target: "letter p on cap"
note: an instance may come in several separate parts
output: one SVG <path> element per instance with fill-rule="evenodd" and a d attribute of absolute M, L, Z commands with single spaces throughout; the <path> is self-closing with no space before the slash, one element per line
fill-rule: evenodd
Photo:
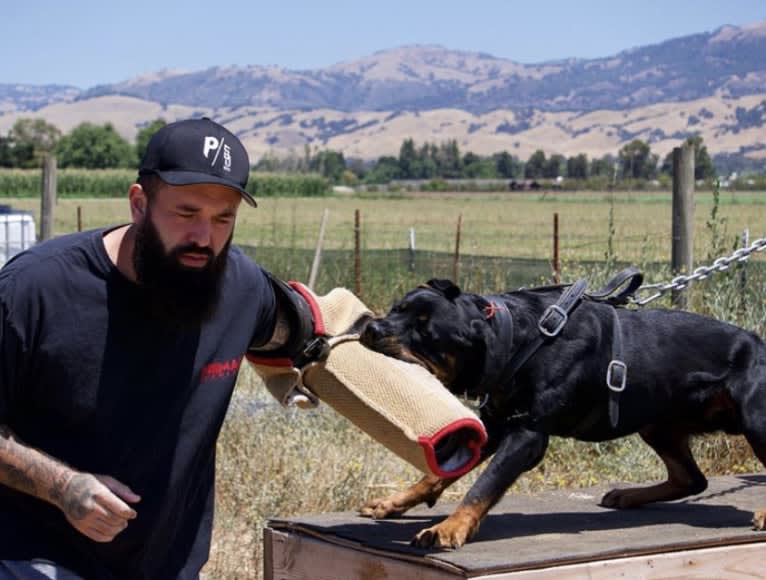
<path fill-rule="evenodd" d="M 203 150 L 203 154 L 207 159 L 210 150 L 216 150 L 219 146 L 219 141 L 216 137 L 210 136 L 206 136 L 204 142 Z"/>

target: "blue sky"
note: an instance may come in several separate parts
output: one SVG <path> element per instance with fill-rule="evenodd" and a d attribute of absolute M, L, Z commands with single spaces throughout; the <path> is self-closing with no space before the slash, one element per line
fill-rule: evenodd
<path fill-rule="evenodd" d="M 376 2 L 361 0 L 281 0 L 266 2 L 251 0 L 26 0 L 5 0 L 0 7 L 0 83 L 63 84 L 84 88 L 128 79 L 140 74 L 165 69 L 196 70 L 219 65 L 275 65 L 290 69 L 313 69 L 355 59 L 377 51 L 411 44 L 438 44 L 447 48 L 481 52 L 527 64 L 568 57 L 594 58 L 612 55 L 622 50 L 694 33 L 711 31 L 725 24 L 742 25 L 766 19 L 766 0 L 579 0 L 538 0 L 534 1 L 492 0 L 380 0 Z"/>

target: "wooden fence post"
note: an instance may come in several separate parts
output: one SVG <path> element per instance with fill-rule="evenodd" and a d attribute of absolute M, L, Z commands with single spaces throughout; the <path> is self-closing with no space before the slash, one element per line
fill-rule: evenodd
<path fill-rule="evenodd" d="M 674 275 L 691 273 L 693 265 L 694 213 L 694 146 L 685 142 L 682 146 L 673 149 L 672 241 L 671 269 Z M 684 309 L 688 303 L 688 288 L 671 291 L 671 301 L 674 307 Z"/>
<path fill-rule="evenodd" d="M 559 245 L 559 217 L 558 212 L 554 213 L 553 228 L 553 261 L 552 265 L 553 275 L 553 284 L 560 284 Z"/>
<path fill-rule="evenodd" d="M 456 235 L 455 250 L 453 264 L 453 280 L 455 284 L 459 284 L 458 280 L 459 272 L 460 243 L 461 239 L 462 221 L 462 214 L 459 214 L 456 230 Z"/>
<path fill-rule="evenodd" d="M 57 169 L 57 164 L 56 157 L 51 155 L 43 157 L 42 172 L 41 211 L 40 218 L 40 241 L 44 241 L 53 237 L 54 211 L 56 200 L 57 181 L 56 177 Z"/>
<path fill-rule="evenodd" d="M 415 230 L 412 226 L 409 230 L 409 240 L 408 245 L 409 253 L 408 251 L 409 258 L 409 262 L 408 266 L 409 272 L 414 272 L 415 268 L 415 253 L 416 249 L 415 244 Z"/>

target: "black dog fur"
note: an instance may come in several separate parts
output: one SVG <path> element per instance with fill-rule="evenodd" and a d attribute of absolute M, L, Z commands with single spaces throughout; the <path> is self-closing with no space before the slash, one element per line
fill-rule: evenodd
<path fill-rule="evenodd" d="M 559 336 L 548 339 L 512 377 L 507 376 L 507 365 L 514 352 L 539 336 L 538 321 L 546 308 L 560 299 L 562 287 L 522 290 L 489 297 L 464 292 L 448 280 L 431 280 L 397 302 L 386 316 L 369 322 L 361 337 L 362 344 L 381 353 L 423 365 L 455 394 L 489 398 L 479 412 L 490 436 L 482 457 L 494 456 L 454 513 L 442 522 L 417 534 L 412 543 L 422 547 L 460 547 L 476 533 L 482 518 L 522 473 L 531 469 L 543 459 L 550 435 L 602 442 L 637 432 L 661 457 L 668 470 L 668 480 L 653 486 L 611 490 L 600 502 L 609 508 L 634 508 L 650 502 L 674 500 L 702 492 L 708 484 L 689 450 L 690 435 L 719 431 L 744 435 L 760 461 L 766 465 L 766 346 L 760 337 L 736 326 L 679 310 L 617 308 L 621 329 L 623 359 L 627 365 L 627 384 L 619 399 L 619 420 L 615 428 L 609 421 L 606 371 L 613 353 L 614 306 L 584 299 L 577 305 Z M 400 514 L 422 502 L 432 505 L 453 481 L 428 475 L 408 490 L 367 503 L 360 512 L 380 519 Z M 766 509 L 754 514 L 753 525 L 757 530 L 766 528 Z M 497 316 L 497 308 L 506 308 L 509 315 Z"/>

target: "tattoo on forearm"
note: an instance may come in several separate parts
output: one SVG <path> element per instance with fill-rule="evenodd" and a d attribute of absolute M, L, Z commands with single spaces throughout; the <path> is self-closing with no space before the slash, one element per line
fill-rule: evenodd
<path fill-rule="evenodd" d="M 58 505 L 62 502 L 68 481 L 73 478 L 66 465 L 47 455 L 41 451 L 26 445 L 5 425 L 0 425 L 0 483 L 19 491 L 46 500 L 52 501 Z"/>
<path fill-rule="evenodd" d="M 4 483 L 14 489 L 37 496 L 37 487 L 33 476 L 35 469 L 25 457 L 27 451 L 15 440 L 12 430 L 4 425 L 0 427 L 0 483 Z"/>
<path fill-rule="evenodd" d="M 12 465 L 9 465 L 0 460 L 0 481 L 5 481 L 8 486 L 14 489 L 33 495 L 37 495 L 37 487 L 33 478 L 26 472 L 22 469 Z"/>

